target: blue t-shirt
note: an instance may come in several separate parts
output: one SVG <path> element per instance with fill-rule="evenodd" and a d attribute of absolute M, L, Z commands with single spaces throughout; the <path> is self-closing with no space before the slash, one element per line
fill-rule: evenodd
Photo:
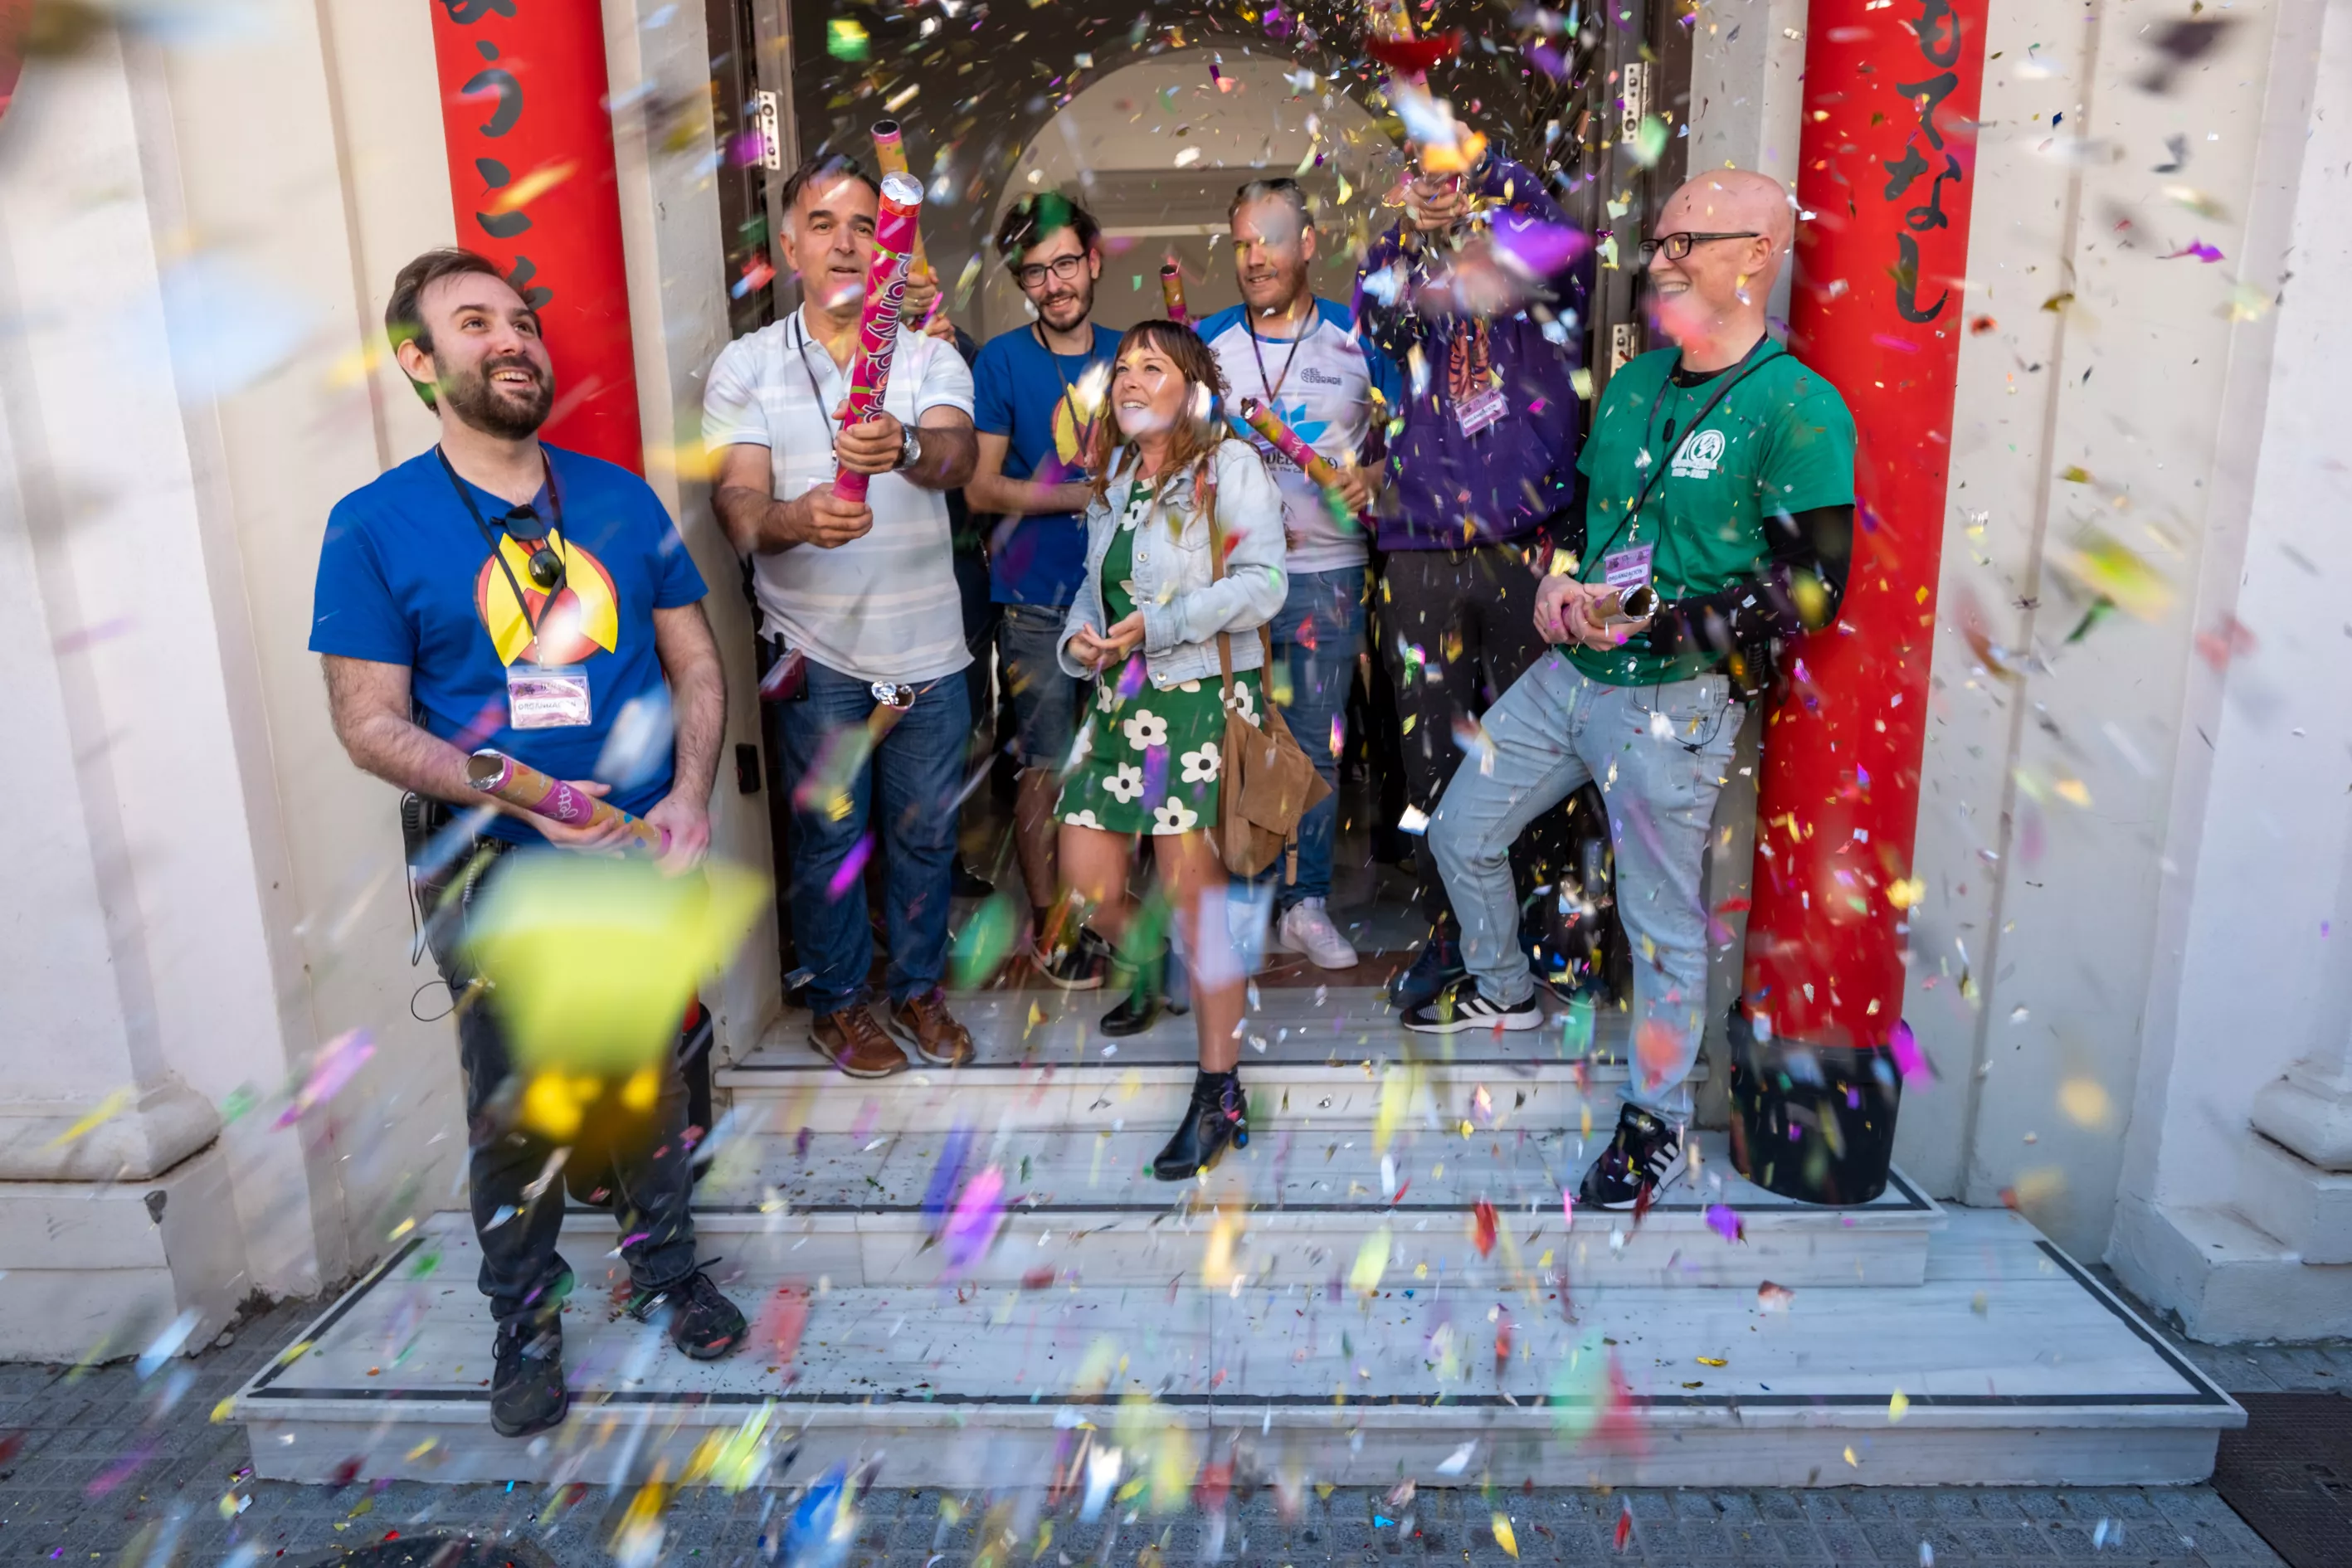
<path fill-rule="evenodd" d="M 1068 482 L 1081 477 L 1094 423 L 1108 401 L 1108 372 L 1121 334 L 1096 324 L 1091 353 L 1075 356 L 1049 353 L 1031 325 L 1001 334 L 983 346 L 974 365 L 976 431 L 1009 438 L 1003 477 L 1045 483 Z M 990 563 L 992 602 L 1067 606 L 1084 571 L 1087 537 L 1083 518 L 1074 512 L 1005 518 L 991 533 Z M 1090 366 L 1102 365 L 1090 404 L 1078 385 Z"/>
<path fill-rule="evenodd" d="M 645 481 L 619 466 L 543 444 L 561 502 L 561 525 L 547 541 L 565 560 L 564 587 L 549 607 L 528 574 L 529 550 L 507 543 L 508 557 L 548 647 L 542 649 L 515 606 L 514 592 L 434 449 L 409 460 L 340 500 L 329 518 L 316 581 L 311 652 L 410 667 L 413 696 L 428 731 L 467 751 L 494 747 L 558 779 L 591 779 L 613 723 L 631 699 L 662 689 L 664 679 L 655 643 L 652 611 L 696 603 L 708 590 L 670 518 Z M 508 725 L 507 667 L 515 661 L 585 667 L 593 719 L 589 724 L 517 731 Z M 604 798 L 623 809 L 642 815 L 668 793 L 673 763 L 667 756 L 631 786 Z M 510 503 L 469 485 L 475 503 L 494 535 Z M 501 814 L 487 831 L 521 843 L 536 840 L 530 826 Z M 542 521 L 557 515 L 544 485 L 532 504 Z"/>

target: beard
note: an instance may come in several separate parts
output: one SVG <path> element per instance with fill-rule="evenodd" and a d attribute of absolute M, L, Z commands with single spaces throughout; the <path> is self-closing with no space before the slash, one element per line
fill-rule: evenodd
<path fill-rule="evenodd" d="M 439 395 L 467 425 L 499 438 L 514 442 L 533 435 L 548 418 L 552 400 L 551 378 L 531 361 L 512 358 L 485 363 L 455 382 L 439 387 Z M 521 368 L 533 377 L 533 384 L 527 393 L 511 392 L 494 384 L 491 377 L 499 371 Z"/>
<path fill-rule="evenodd" d="M 1070 294 L 1051 300 L 1038 309 L 1039 317 L 1058 331 L 1067 331 L 1091 315 L 1094 300 L 1095 282 L 1082 275 Z"/>

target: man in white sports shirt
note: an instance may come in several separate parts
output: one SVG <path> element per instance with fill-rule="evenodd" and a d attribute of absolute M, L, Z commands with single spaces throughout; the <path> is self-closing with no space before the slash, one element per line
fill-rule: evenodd
<path fill-rule="evenodd" d="M 1391 363 L 1364 343 L 1347 308 L 1312 294 L 1307 271 L 1319 243 L 1306 194 L 1294 179 L 1277 178 L 1243 184 L 1228 210 L 1241 304 L 1202 320 L 1197 331 L 1219 360 L 1229 388 L 1226 410 L 1236 432 L 1257 446 L 1284 496 L 1288 589 L 1286 605 L 1270 626 L 1275 659 L 1268 684 L 1286 721 L 1328 785 L 1335 784 L 1338 730 L 1363 641 L 1370 540 L 1355 517 L 1370 509 L 1378 468 L 1359 466 L 1373 426 L 1375 393 L 1393 407 L 1399 384 Z M 1301 820 L 1296 882 L 1283 885 L 1283 861 L 1265 874 L 1276 887 L 1276 943 L 1328 970 L 1353 967 L 1359 955 L 1328 914 L 1338 801 L 1332 795 Z M 1261 401 L 1340 472 L 1339 510 L 1297 465 L 1249 428 L 1240 415 L 1244 400 Z"/>
<path fill-rule="evenodd" d="M 778 645 L 778 667 L 762 684 L 770 742 L 793 788 L 791 909 L 796 949 L 808 970 L 813 1047 L 845 1075 L 873 1079 L 906 1068 L 902 1041 L 930 1065 L 954 1067 L 970 1059 L 973 1047 L 941 999 L 959 791 L 969 721 L 965 645 L 945 493 L 966 481 L 975 462 L 971 376 L 953 344 L 899 327 L 884 408 L 871 418 L 841 428 L 874 239 L 879 190 L 856 165 L 833 155 L 806 162 L 786 184 L 782 249 L 801 282 L 804 301 L 794 313 L 729 345 L 714 363 L 706 390 L 704 441 L 718 463 L 713 505 L 736 548 L 751 558 L 763 634 Z M 835 884 L 856 879 L 849 858 L 873 847 L 885 854 L 889 952 L 884 1025 L 867 1008 L 873 943 L 863 896 L 841 897 Z M 862 726 L 876 737 L 862 765 L 840 768 L 846 731 Z M 871 477 L 865 501 L 838 499 L 833 483 L 841 470 Z"/>

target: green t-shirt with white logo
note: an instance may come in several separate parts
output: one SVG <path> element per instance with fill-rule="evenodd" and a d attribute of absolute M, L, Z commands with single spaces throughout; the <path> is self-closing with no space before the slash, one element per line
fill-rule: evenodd
<path fill-rule="evenodd" d="M 1778 347 L 1761 352 L 1737 384 L 1723 390 L 1738 367 L 1685 387 L 1673 383 L 1680 351 L 1669 348 L 1636 357 L 1609 378 L 1578 466 L 1588 480 L 1586 549 L 1578 574 L 1586 583 L 1605 580 L 1608 557 L 1650 547 L 1650 582 L 1664 603 L 1715 592 L 1761 574 L 1769 560 L 1768 518 L 1854 502 L 1855 430 L 1843 399 L 1827 381 Z M 1706 648 L 1664 657 L 1636 642 L 1608 653 L 1576 646 L 1567 655 L 1581 672 L 1608 685 L 1648 685 L 1696 676 L 1720 661 Z M 1629 524 L 1628 512 L 1659 461 L 1668 465 Z"/>

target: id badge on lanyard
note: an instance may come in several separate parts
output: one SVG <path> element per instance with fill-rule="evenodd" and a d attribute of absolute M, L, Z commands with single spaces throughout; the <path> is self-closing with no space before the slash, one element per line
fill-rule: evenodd
<path fill-rule="evenodd" d="M 1604 580 L 1608 586 L 1622 593 L 1650 584 L 1655 546 L 1647 543 L 1630 545 L 1603 556 Z"/>
<path fill-rule="evenodd" d="M 593 724 L 593 700 L 587 668 L 580 664 L 551 666 L 519 662 L 509 667 L 506 673 L 509 726 L 516 730 L 539 730 Z"/>

